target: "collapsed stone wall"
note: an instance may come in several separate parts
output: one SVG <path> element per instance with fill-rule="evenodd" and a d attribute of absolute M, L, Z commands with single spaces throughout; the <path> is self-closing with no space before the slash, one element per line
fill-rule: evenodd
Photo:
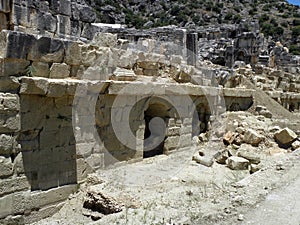
<path fill-rule="evenodd" d="M 241 68 L 237 71 L 240 74 L 246 75 L 247 78 L 252 81 L 255 86 L 262 90 L 266 93 L 272 98 L 281 104 L 285 108 L 292 112 L 300 112 L 300 80 L 298 74 L 294 74 L 280 70 L 272 68 L 261 66 L 256 66 L 254 71 L 250 70 L 252 69 Z"/>

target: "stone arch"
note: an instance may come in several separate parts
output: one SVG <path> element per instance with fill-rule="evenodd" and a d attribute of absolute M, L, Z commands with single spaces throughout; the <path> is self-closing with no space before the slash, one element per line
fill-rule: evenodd
<path fill-rule="evenodd" d="M 175 121 L 178 117 L 177 113 L 173 106 L 167 100 L 157 97 L 155 97 L 148 100 L 145 106 L 143 114 L 144 116 L 144 133 L 143 154 L 143 158 L 151 157 L 162 154 L 166 154 L 168 150 L 168 146 L 165 146 L 165 142 L 169 135 L 169 130 L 175 126 Z M 163 139 L 160 143 L 156 143 L 156 147 L 152 149 L 148 149 L 149 142 L 146 140 L 151 137 L 149 136 L 153 137 L 154 143 L 156 138 L 160 140 L 159 135 Z M 161 124 L 158 120 L 154 120 L 159 118 L 166 124 Z M 179 131 L 178 134 L 179 136 Z"/>
<path fill-rule="evenodd" d="M 198 97 L 194 102 L 194 103 L 196 107 L 196 111 L 197 115 L 194 115 L 192 124 L 193 130 L 192 134 L 193 136 L 198 135 L 201 133 L 204 133 L 209 130 L 209 122 L 211 114 L 211 112 L 208 101 L 207 101 L 206 97 Z"/>

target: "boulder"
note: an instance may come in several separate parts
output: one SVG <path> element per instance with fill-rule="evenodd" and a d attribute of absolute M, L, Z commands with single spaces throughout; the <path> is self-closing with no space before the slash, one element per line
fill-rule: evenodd
<path fill-rule="evenodd" d="M 244 158 L 235 156 L 232 156 L 227 159 L 227 165 L 230 169 L 235 170 L 247 170 L 250 163 L 249 160 L 248 160 Z"/>
<path fill-rule="evenodd" d="M 192 160 L 193 160 L 200 164 L 205 166 L 210 167 L 213 165 L 214 161 L 213 162 L 212 158 L 204 156 L 196 155 L 195 154 L 192 158 Z"/>
<path fill-rule="evenodd" d="M 278 131 L 274 134 L 275 141 L 280 145 L 278 146 L 289 147 L 292 143 L 297 137 L 296 133 L 290 129 L 286 127 L 287 128 L 282 129 Z"/>
<path fill-rule="evenodd" d="M 220 164 L 226 164 L 226 160 L 228 159 L 229 155 L 228 150 L 226 149 L 221 151 L 220 151 L 214 155 L 215 161 Z"/>
<path fill-rule="evenodd" d="M 263 136 L 258 133 L 254 130 L 253 129 L 249 129 L 245 132 L 244 137 L 244 142 L 248 144 L 250 144 L 254 146 L 257 146 L 264 138 Z"/>
<path fill-rule="evenodd" d="M 253 152 L 246 149 L 240 149 L 237 154 L 238 156 L 246 159 L 249 160 L 250 163 L 255 164 L 259 164 L 261 160 L 260 161 L 260 156 L 257 154 Z"/>
<path fill-rule="evenodd" d="M 267 118 L 272 118 L 272 113 L 268 110 L 263 110 L 259 112 L 259 115 L 261 115 Z"/>
<path fill-rule="evenodd" d="M 89 191 L 88 189 L 84 202 L 83 207 L 92 211 L 101 213 L 105 215 L 116 213 L 122 211 L 122 209 L 115 199 L 99 191 L 98 191 L 91 189 Z"/>
<path fill-rule="evenodd" d="M 296 150 L 296 149 L 300 148 L 300 141 L 298 140 L 297 140 L 293 142 L 292 145 L 292 150 Z"/>
<path fill-rule="evenodd" d="M 250 173 L 254 173 L 262 169 L 262 165 L 260 164 L 251 164 L 250 167 Z"/>
<path fill-rule="evenodd" d="M 236 133 L 232 132 L 233 131 L 229 131 L 223 136 L 223 140 L 224 144 L 228 145 L 232 144 L 236 136 Z"/>

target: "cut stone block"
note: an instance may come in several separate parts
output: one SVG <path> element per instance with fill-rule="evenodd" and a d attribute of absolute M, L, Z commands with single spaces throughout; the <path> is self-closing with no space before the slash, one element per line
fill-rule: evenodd
<path fill-rule="evenodd" d="M 28 54 L 28 60 L 45 62 L 56 63 L 60 63 L 63 61 L 64 55 L 65 43 L 60 40 L 48 38 L 49 37 L 42 37 L 37 40 L 36 41 L 30 50 Z"/>
<path fill-rule="evenodd" d="M 297 137 L 296 133 L 290 129 L 286 127 L 286 128 L 283 129 L 279 131 L 274 134 L 274 137 L 278 144 L 283 145 L 290 145 Z"/>
<path fill-rule="evenodd" d="M 53 64 L 50 69 L 50 78 L 66 78 L 70 76 L 70 66 L 64 63 L 53 63 Z"/>
<path fill-rule="evenodd" d="M 249 129 L 245 132 L 244 139 L 245 143 L 246 143 L 256 146 L 262 141 L 264 137 L 255 131 L 256 130 Z"/>
<path fill-rule="evenodd" d="M 233 156 L 232 156 L 227 159 L 227 165 L 230 169 L 235 170 L 247 170 L 250 163 L 248 160 L 241 157 Z"/>
<path fill-rule="evenodd" d="M 0 156 L 0 178 L 5 177 L 11 176 L 13 173 L 13 165 L 10 158 L 6 158 L 2 156 Z"/>

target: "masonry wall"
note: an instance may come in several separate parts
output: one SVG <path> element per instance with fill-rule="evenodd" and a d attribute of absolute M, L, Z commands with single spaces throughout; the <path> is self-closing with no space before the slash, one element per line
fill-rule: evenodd
<path fill-rule="evenodd" d="M 267 68 L 263 68 L 257 67 L 256 73 L 253 77 L 253 81 L 255 85 L 263 90 L 287 109 L 293 112 L 300 112 L 300 80 L 298 75 L 282 71 L 275 70 Z"/>
<path fill-rule="evenodd" d="M 91 25 L 96 19 L 96 15 L 93 9 L 84 2 L 86 1 L 64 0 L 2 0 L 0 4 L 0 30 L 7 29 L 17 31 L 21 31 L 34 34 L 40 34 L 52 37 L 63 37 L 79 39 L 92 39 L 96 29 Z"/>
<path fill-rule="evenodd" d="M 193 67 L 185 64 L 180 56 L 173 55 L 168 59 L 157 54 L 139 53 L 129 53 L 117 44 L 116 35 L 105 35 L 99 37 L 97 44 L 87 44 L 77 41 L 70 41 L 46 37 L 39 37 L 16 31 L 1 31 L 0 36 L 0 172 L 0 223 L 28 223 L 53 214 L 62 206 L 61 202 L 77 189 L 79 183 L 85 179 L 88 173 L 119 161 L 134 161 L 143 159 L 143 141 L 137 141 L 132 148 L 123 144 L 118 140 L 111 122 L 113 117 L 120 126 L 129 121 L 122 115 L 130 110 L 129 122 L 132 133 L 138 138 L 143 140 L 145 132 L 145 112 L 150 108 L 151 116 L 159 116 L 163 118 L 167 128 L 164 143 L 163 153 L 168 154 L 173 151 L 190 147 L 193 133 L 193 121 L 189 106 L 179 117 L 171 105 L 162 100 L 153 100 L 150 96 L 156 93 L 169 93 L 169 97 L 181 106 L 185 105 L 186 96 L 190 96 L 199 105 L 203 104 L 206 110 L 199 109 L 201 123 L 196 125 L 204 131 L 208 129 L 207 123 L 210 115 L 205 97 L 198 85 L 192 85 L 192 76 L 200 78 L 199 84 L 211 85 L 211 80 L 203 75 L 206 70 L 195 71 Z M 114 101 L 120 96 L 124 96 L 116 111 L 112 111 Z M 226 91 L 229 99 L 239 96 L 246 99 L 241 93 Z M 156 79 L 166 79 L 173 81 L 164 85 L 155 82 Z M 129 97 L 121 91 L 132 82 L 135 88 L 127 88 Z M 164 113 L 154 107 L 156 103 L 163 106 Z M 144 99 L 138 99 L 137 93 L 149 95 Z M 183 96 L 178 85 L 182 85 L 187 93 Z M 79 120 L 85 121 L 82 127 L 73 123 Z M 136 81 L 139 76 L 148 81 L 147 83 Z M 106 72 L 100 64 L 107 65 Z M 106 47 L 111 42 L 114 48 Z M 86 87 L 82 92 L 77 87 Z M 123 132 L 124 138 L 127 139 L 127 132 Z M 246 96 L 251 97 L 250 92 Z"/>

